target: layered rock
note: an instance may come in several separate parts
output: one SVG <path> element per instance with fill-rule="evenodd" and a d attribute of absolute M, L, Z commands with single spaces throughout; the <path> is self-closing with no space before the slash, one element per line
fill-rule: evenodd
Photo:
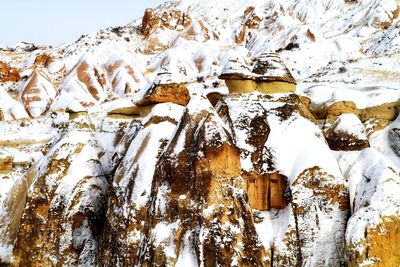
<path fill-rule="evenodd" d="M 111 86 L 112 90 L 116 95 L 121 96 L 128 95 L 132 95 L 138 92 L 147 85 L 148 81 L 143 74 L 143 68 L 142 63 L 132 56 L 128 55 L 124 56 L 125 57 L 114 55 L 108 60 L 106 64 L 106 68 Z"/>
<path fill-rule="evenodd" d="M 90 106 L 96 103 L 103 102 L 106 96 L 105 88 L 106 82 L 106 78 L 101 66 L 97 64 L 91 56 L 86 54 L 81 57 L 77 63 L 66 75 L 64 79 L 61 84 L 61 90 L 65 90 L 69 93 L 84 106 Z"/>
<path fill-rule="evenodd" d="M 22 90 L 21 95 L 21 100 L 29 116 L 33 118 L 38 117 L 42 115 L 48 111 L 52 102 L 55 98 L 58 92 L 53 85 L 47 73 L 44 69 L 33 69 L 32 73 L 26 82 Z"/>

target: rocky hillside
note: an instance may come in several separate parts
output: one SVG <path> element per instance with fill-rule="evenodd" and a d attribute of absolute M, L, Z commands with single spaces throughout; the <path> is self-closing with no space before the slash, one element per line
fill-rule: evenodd
<path fill-rule="evenodd" d="M 104 29 L 59 47 L 40 47 L 27 43 L 0 49 L 0 266 L 400 266 L 400 68 L 400 2 L 396 0 L 261 0 L 226 0 L 212 3 L 200 0 L 168 1 L 156 9 L 147 9 L 142 17 L 125 26 Z"/>

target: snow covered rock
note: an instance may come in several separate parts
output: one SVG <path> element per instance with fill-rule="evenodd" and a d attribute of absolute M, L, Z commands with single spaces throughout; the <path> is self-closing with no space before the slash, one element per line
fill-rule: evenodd
<path fill-rule="evenodd" d="M 0 61 L 0 82 L 18 82 L 20 79 L 19 71 L 15 68 L 11 67 L 6 63 L 2 61 Z"/>
<path fill-rule="evenodd" d="M 379 152 L 373 149 L 366 149 L 353 161 L 345 171 L 346 175 L 349 180 L 349 186 L 352 215 L 349 220 L 346 232 L 346 247 L 349 266 L 356 266 L 372 264 L 381 264 L 387 266 L 396 266 L 400 264 L 399 244 L 398 240 L 400 225 L 400 199 L 398 193 L 400 189 L 400 182 L 399 169 L 388 160 Z"/>
<path fill-rule="evenodd" d="M 19 102 L 14 99 L 2 88 L 0 88 L 0 121 L 16 120 L 29 118 L 29 116 L 26 111 L 23 105 Z"/>
<path fill-rule="evenodd" d="M 134 94 L 138 92 L 149 83 L 143 74 L 144 66 L 142 62 L 132 55 L 127 54 L 123 56 L 115 55 L 110 57 L 106 64 L 106 68 L 108 75 L 109 80 L 111 84 L 112 91 L 119 96 L 130 95 Z"/>
<path fill-rule="evenodd" d="M 105 100 L 106 94 L 105 88 L 106 82 L 106 78 L 101 66 L 97 64 L 93 58 L 88 54 L 84 54 L 79 60 L 75 66 L 67 73 L 64 79 L 61 84 L 61 90 L 65 90 L 69 93 L 84 106 L 90 106 Z"/>
<path fill-rule="evenodd" d="M 350 113 L 348 114 L 343 114 L 337 117 L 332 117 L 328 119 L 325 125 L 324 133 L 326 138 L 329 145 L 332 150 L 361 150 L 365 148 L 369 147 L 369 142 L 366 133 L 365 127 L 356 115 Z"/>
<path fill-rule="evenodd" d="M 58 92 L 55 88 L 47 73 L 44 69 L 37 69 L 37 68 L 32 71 L 32 73 L 28 79 L 25 83 L 24 88 L 22 89 L 20 98 L 29 116 L 33 118 L 38 117 L 46 113 L 49 109 L 52 102 L 55 98 Z"/>
<path fill-rule="evenodd" d="M 17 266 L 37 264 L 44 265 L 54 265 L 60 263 L 64 265 L 85 266 L 96 264 L 96 256 L 99 248 L 98 244 L 102 227 L 107 191 L 107 182 L 98 159 L 98 153 L 92 140 L 90 132 L 70 131 L 65 134 L 50 150 L 47 156 L 43 158 L 37 167 L 37 171 L 30 188 L 26 193 L 26 204 L 23 210 L 20 224 L 13 251 L 12 264 Z"/>
<path fill-rule="evenodd" d="M 112 180 L 112 189 L 108 204 L 108 217 L 104 239 L 102 247 L 101 256 L 109 266 L 133 265 L 141 262 L 136 253 L 130 253 L 133 251 L 139 251 L 141 247 L 145 246 L 144 238 L 146 225 L 141 222 L 151 219 L 147 213 L 152 201 L 151 197 L 156 165 L 165 147 L 173 136 L 183 112 L 183 107 L 168 103 L 156 105 L 148 116 L 141 123 L 137 122 L 133 122 L 129 127 L 125 134 L 118 143 L 114 159 L 117 163 L 117 167 Z"/>

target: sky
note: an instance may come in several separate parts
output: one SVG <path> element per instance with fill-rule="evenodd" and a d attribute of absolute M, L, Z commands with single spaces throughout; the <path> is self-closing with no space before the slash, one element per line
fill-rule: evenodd
<path fill-rule="evenodd" d="M 92 33 L 109 26 L 118 26 L 125 25 L 137 18 L 141 17 L 147 7 L 156 7 L 166 0 L 0 0 L 0 38 L 0 45 L 12 45 L 22 41 L 32 42 L 38 44 L 60 45 L 64 43 L 72 42 L 84 34 Z"/>

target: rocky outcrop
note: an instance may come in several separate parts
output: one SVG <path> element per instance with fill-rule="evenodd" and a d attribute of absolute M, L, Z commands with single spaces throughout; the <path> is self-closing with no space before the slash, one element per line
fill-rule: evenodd
<path fill-rule="evenodd" d="M 152 191 L 152 203 L 149 223 L 144 232 L 147 244 L 142 247 L 140 257 L 143 263 L 154 263 L 158 265 L 170 265 L 187 260 L 184 255 L 189 251 L 189 255 L 193 255 L 192 261 L 206 265 L 260 265 L 265 263 L 265 259 L 259 243 L 255 235 L 250 208 L 243 193 L 243 181 L 240 177 L 240 165 L 239 154 L 232 141 L 216 115 L 207 106 L 197 107 L 199 100 L 190 103 L 186 112 L 174 137 L 157 164 Z M 168 231 L 168 235 L 160 234 Z M 204 98 L 201 102 L 208 103 Z"/>
<path fill-rule="evenodd" d="M 186 83 L 180 82 L 179 81 L 175 82 L 171 73 L 163 72 L 159 73 L 156 79 L 152 85 L 146 92 L 143 97 L 143 99 L 136 103 L 140 106 L 147 106 L 152 104 L 169 102 L 185 106 L 188 102 L 190 98 Z"/>
<path fill-rule="evenodd" d="M 148 212 L 151 202 L 152 186 L 156 165 L 165 147 L 171 138 L 182 116 L 183 108 L 177 105 L 167 103 L 165 104 L 157 104 L 147 118 L 141 122 L 133 122 L 118 143 L 114 160 L 118 165 L 113 176 L 112 188 L 108 204 L 108 218 L 104 233 L 101 255 L 100 257 L 103 264 L 107 266 L 120 266 L 133 265 L 140 262 L 138 258 L 138 253 L 132 253 L 140 251 L 140 247 L 144 245 L 143 241 L 145 224 L 142 222 L 148 222 L 149 218 Z M 161 127 L 162 131 L 157 130 Z"/>
<path fill-rule="evenodd" d="M 349 266 L 358 266 L 368 264 L 375 264 L 379 266 L 396 266 L 400 264 L 399 244 L 398 240 L 400 225 L 399 215 L 400 199 L 397 193 L 400 188 L 399 170 L 379 152 L 374 149 L 366 149 L 352 162 L 345 164 L 349 167 L 344 169 L 349 181 L 349 186 L 352 214 L 346 232 L 346 253 Z"/>
<path fill-rule="evenodd" d="M 343 114 L 337 117 L 328 117 L 324 127 L 325 127 L 324 132 L 327 141 L 329 145 L 332 150 L 346 150 L 344 151 L 360 150 L 369 147 L 369 142 L 366 133 L 365 127 L 356 115 L 350 113 L 348 114 Z"/>
<path fill-rule="evenodd" d="M 8 152 L 3 150 L 0 147 L 0 173 L 6 173 L 11 171 L 13 166 L 13 156 L 9 153 Z"/>
<path fill-rule="evenodd" d="M 15 68 L 11 67 L 10 68 L 8 64 L 2 61 L 0 61 L 0 82 L 17 82 L 21 79 L 20 76 L 19 71 Z"/>
<path fill-rule="evenodd" d="M 17 266 L 69 265 L 82 266 L 95 265 L 99 239 L 104 219 L 104 208 L 107 192 L 107 183 L 95 149 L 93 142 L 90 142 L 90 132 L 84 131 L 72 131 L 65 134 L 50 150 L 48 155 L 40 163 L 30 189 L 26 197 L 26 204 L 22 214 L 20 225 L 13 250 L 12 265 Z"/>
<path fill-rule="evenodd" d="M 34 62 L 35 65 L 37 66 L 41 66 L 47 68 L 50 64 L 54 62 L 54 58 L 50 55 L 46 54 L 38 54 L 35 59 Z"/>
<path fill-rule="evenodd" d="M 29 116 L 33 118 L 38 117 L 46 113 L 49 109 L 52 102 L 55 98 L 58 92 L 54 87 L 47 73 L 44 69 L 33 69 L 32 73 L 26 82 L 22 90 L 21 95 L 21 100 Z"/>
<path fill-rule="evenodd" d="M 109 80 L 111 84 L 112 91 L 118 96 L 131 95 L 136 94 L 141 89 L 146 86 L 148 82 L 143 74 L 144 64 L 132 56 L 128 54 L 129 55 L 122 56 L 114 55 L 108 60 L 106 64 L 106 68 L 108 75 Z"/>
<path fill-rule="evenodd" d="M 142 19 L 142 25 L 141 30 L 144 36 L 148 37 L 153 30 L 160 28 L 166 28 L 171 29 L 182 30 L 187 27 L 191 24 L 192 20 L 189 15 L 179 10 L 166 11 L 162 13 L 157 13 L 152 9 L 146 9 L 146 10 Z"/>
<path fill-rule="evenodd" d="M 246 33 L 248 29 L 258 29 L 260 25 L 262 18 L 258 15 L 254 6 L 248 6 L 245 10 L 243 15 L 245 19 L 244 20 L 241 28 L 238 28 L 241 30 L 236 34 L 235 39 L 236 44 L 240 44 L 244 41 Z"/>
<path fill-rule="evenodd" d="M 70 94 L 84 106 L 91 106 L 97 103 L 104 101 L 106 96 L 105 88 L 106 84 L 106 79 L 105 75 L 101 66 L 97 64 L 91 56 L 86 54 L 81 57 L 77 63 L 66 75 L 64 79 L 61 84 L 61 90 L 65 90 Z"/>
<path fill-rule="evenodd" d="M 348 197 L 346 183 L 341 175 L 335 160 L 330 154 L 330 150 L 317 126 L 301 117 L 299 105 L 300 99 L 294 95 L 275 97 L 268 95 L 226 95 L 217 108 L 225 123 L 231 126 L 235 140 L 241 152 L 241 166 L 243 178 L 247 180 L 257 179 L 275 170 L 287 177 L 287 187 L 276 191 L 283 200 L 285 205 L 276 206 L 270 211 L 254 212 L 255 224 L 258 235 L 264 246 L 266 254 L 272 265 L 286 266 L 307 265 L 337 265 L 344 264 L 345 243 L 344 239 L 348 208 Z M 303 159 L 304 150 L 311 154 L 316 153 L 323 155 L 325 164 L 315 158 Z M 269 226 L 275 229 L 272 235 L 266 232 Z M 335 230 L 328 225 L 335 225 Z M 250 196 L 253 192 L 247 192 Z M 300 137 L 302 142 L 298 143 Z M 311 146 L 315 151 L 310 150 Z"/>

